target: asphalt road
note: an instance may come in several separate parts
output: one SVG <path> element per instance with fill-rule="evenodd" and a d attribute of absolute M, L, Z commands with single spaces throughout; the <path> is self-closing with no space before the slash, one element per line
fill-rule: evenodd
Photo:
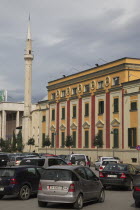
<path fill-rule="evenodd" d="M 84 205 L 83 209 L 90 210 L 102 210 L 100 209 L 109 210 L 131 210 L 136 209 L 134 203 L 134 202 L 131 191 L 127 191 L 118 189 L 109 189 L 105 191 L 106 195 L 106 198 L 104 203 L 94 203 L 92 202 Z M 52 210 L 57 210 L 55 209 L 61 210 L 68 209 L 72 209 L 72 205 L 66 204 L 49 204 L 48 207 L 44 208 L 38 207 L 37 198 L 35 197 L 33 197 L 26 201 L 23 201 L 19 200 L 15 197 L 11 196 L 7 196 L 0 200 L 0 210 L 32 210 L 30 209 L 39 210 L 43 209 Z M 99 173 L 97 172 L 96 172 L 97 174 Z"/>

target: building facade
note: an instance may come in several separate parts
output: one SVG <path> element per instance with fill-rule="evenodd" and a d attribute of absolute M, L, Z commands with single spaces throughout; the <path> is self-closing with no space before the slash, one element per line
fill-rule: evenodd
<path fill-rule="evenodd" d="M 125 161 L 130 162 L 137 155 L 137 151 L 134 149 L 136 145 L 140 144 L 139 129 L 140 124 L 139 121 L 140 118 L 139 111 L 134 111 L 130 112 L 130 106 L 126 103 L 128 97 L 126 93 L 126 87 L 129 83 L 129 91 L 135 92 L 135 82 L 140 76 L 140 59 L 127 58 L 123 58 L 118 60 L 77 73 L 48 83 L 48 111 L 46 125 L 43 126 L 46 128 L 45 134 L 50 136 L 52 143 L 52 150 L 55 146 L 58 152 L 62 153 L 62 150 L 67 152 L 65 145 L 66 136 L 72 135 L 73 139 L 73 151 L 88 154 L 94 162 L 97 157 L 97 151 L 99 156 L 101 155 L 118 156 Z M 102 139 L 103 143 L 102 147 L 97 149 L 94 145 L 94 142 L 97 135 Z M 130 94 L 132 99 L 128 100 L 137 101 L 137 109 L 139 105 L 138 100 L 139 96 L 134 94 Z M 132 102 L 132 110 L 136 104 Z M 131 147 L 129 141 L 133 142 Z M 129 136 L 131 132 L 131 141 Z M 131 86 L 131 81 L 134 84 Z M 138 128 L 136 129 L 130 129 L 132 128 Z M 139 87 L 137 87 L 138 91 Z"/>

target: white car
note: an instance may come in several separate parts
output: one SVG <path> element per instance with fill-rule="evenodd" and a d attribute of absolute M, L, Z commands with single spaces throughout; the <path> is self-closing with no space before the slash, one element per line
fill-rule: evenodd
<path fill-rule="evenodd" d="M 107 164 L 114 163 L 119 163 L 119 160 L 115 159 L 107 159 L 103 160 L 102 165 L 100 165 L 99 170 L 99 172 L 103 170 Z"/>
<path fill-rule="evenodd" d="M 115 159 L 112 157 L 101 157 L 95 162 L 94 166 L 95 164 L 95 170 L 99 170 L 100 165 L 102 165 L 103 160 L 108 159 Z"/>

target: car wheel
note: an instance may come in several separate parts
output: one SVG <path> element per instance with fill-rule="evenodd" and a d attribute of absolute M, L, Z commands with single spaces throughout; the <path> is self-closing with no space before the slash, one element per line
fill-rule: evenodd
<path fill-rule="evenodd" d="M 38 201 L 38 206 L 41 207 L 46 207 L 47 203 L 48 202 Z"/>
<path fill-rule="evenodd" d="M 2 199 L 4 196 L 5 195 L 0 195 L 0 199 Z"/>
<path fill-rule="evenodd" d="M 29 186 L 27 185 L 25 185 L 21 187 L 18 197 L 20 198 L 18 199 L 24 200 L 28 200 L 30 196 L 31 192 L 31 190 Z"/>
<path fill-rule="evenodd" d="M 133 181 L 131 179 L 130 184 L 128 188 L 129 191 L 132 191 L 133 189 Z"/>
<path fill-rule="evenodd" d="M 101 203 L 104 202 L 105 198 L 105 192 L 103 188 L 100 193 L 100 195 L 98 201 L 99 202 Z"/>
<path fill-rule="evenodd" d="M 83 205 L 83 198 L 82 194 L 79 194 L 76 201 L 73 205 L 74 208 L 77 209 L 82 209 Z"/>

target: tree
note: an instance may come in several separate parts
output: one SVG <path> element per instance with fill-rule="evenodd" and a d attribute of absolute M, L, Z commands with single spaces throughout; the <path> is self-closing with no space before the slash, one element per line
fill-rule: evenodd
<path fill-rule="evenodd" d="M 20 129 L 17 135 L 17 149 L 20 153 L 21 151 L 22 153 L 24 146 L 22 143 L 22 133 Z"/>
<path fill-rule="evenodd" d="M 70 136 L 66 136 L 65 146 L 69 148 L 69 155 L 70 153 L 70 147 L 73 146 L 73 141 L 72 136 L 68 135 Z"/>
<path fill-rule="evenodd" d="M 45 147 L 46 145 L 46 154 L 47 152 L 47 146 L 48 148 L 51 144 L 51 142 L 49 137 L 48 134 L 44 140 L 43 138 L 42 146 Z"/>
<path fill-rule="evenodd" d="M 31 146 L 34 145 L 35 145 L 35 141 L 34 138 L 30 138 L 27 143 L 27 145 L 30 145 L 30 148 L 29 153 L 31 150 Z"/>
<path fill-rule="evenodd" d="M 12 151 L 15 152 L 16 152 L 17 148 L 16 147 L 17 141 L 16 136 L 14 130 L 13 132 L 13 136 L 12 147 Z"/>
<path fill-rule="evenodd" d="M 11 152 L 12 150 L 11 139 L 3 140 L 1 137 L 0 141 L 0 145 L 2 153 L 3 152 Z"/>
<path fill-rule="evenodd" d="M 101 135 L 99 135 L 99 132 L 95 137 L 93 145 L 96 146 L 97 146 L 97 160 L 98 158 L 98 149 L 100 146 L 100 149 L 103 145 L 103 143 Z"/>

